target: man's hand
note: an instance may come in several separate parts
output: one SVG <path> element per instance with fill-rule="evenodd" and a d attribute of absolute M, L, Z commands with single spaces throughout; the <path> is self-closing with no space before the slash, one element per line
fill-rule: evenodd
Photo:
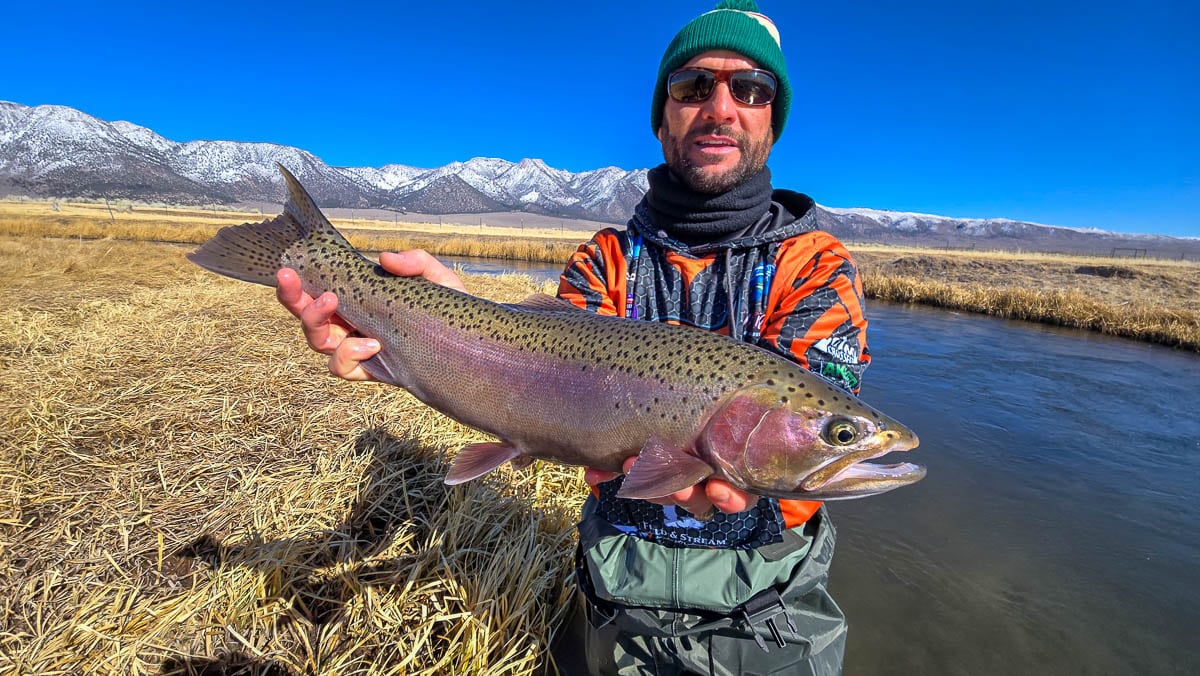
<path fill-rule="evenodd" d="M 381 348 L 378 341 L 360 336 L 336 314 L 338 300 L 335 294 L 327 292 L 314 299 L 302 290 L 300 279 L 294 270 L 285 267 L 277 273 L 277 300 L 300 320 L 306 340 L 313 350 L 330 356 L 329 369 L 332 374 L 347 380 L 375 380 L 362 368 L 361 363 L 375 355 Z M 456 274 L 424 250 L 411 250 L 397 253 L 381 253 L 380 265 L 387 271 L 398 276 L 420 276 L 430 281 L 464 292 L 465 288 Z"/>
<path fill-rule="evenodd" d="M 714 508 L 725 513 L 736 513 L 746 511 L 758 503 L 758 496 L 742 491 L 719 479 L 709 479 L 665 497 L 648 501 L 665 506 L 672 505 L 682 507 L 697 517 L 710 517 Z M 598 484 L 615 478 L 618 474 L 588 467 L 584 475 L 585 482 L 594 487 Z M 628 473 L 637 457 L 633 456 L 624 460 L 623 471 Z"/>

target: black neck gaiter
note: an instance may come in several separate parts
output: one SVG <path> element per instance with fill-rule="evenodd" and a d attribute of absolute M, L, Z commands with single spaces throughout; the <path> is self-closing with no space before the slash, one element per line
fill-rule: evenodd
<path fill-rule="evenodd" d="M 701 242 L 719 240 L 743 231 L 755 224 L 769 210 L 772 194 L 769 169 L 765 167 L 758 173 L 725 193 L 709 194 L 696 192 L 673 176 L 666 165 L 662 164 L 648 171 L 649 192 L 645 196 L 645 203 L 654 227 L 665 232 L 670 237 L 691 246 Z"/>

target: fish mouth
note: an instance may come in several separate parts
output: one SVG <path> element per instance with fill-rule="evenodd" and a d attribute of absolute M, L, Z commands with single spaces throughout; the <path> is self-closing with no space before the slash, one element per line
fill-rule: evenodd
<path fill-rule="evenodd" d="M 881 433 L 887 438 L 883 447 L 853 453 L 829 463 L 814 472 L 802 482 L 801 488 L 803 492 L 826 499 L 863 497 L 888 491 L 917 482 L 925 477 L 927 470 L 923 466 L 907 462 L 880 464 L 865 462 L 896 452 L 906 452 L 916 447 L 919 442 L 915 435 L 890 432 Z"/>
<path fill-rule="evenodd" d="M 906 462 L 890 464 L 856 463 L 847 467 L 815 490 L 824 500 L 853 498 L 874 495 L 915 483 L 925 477 L 927 471 L 924 466 Z"/>

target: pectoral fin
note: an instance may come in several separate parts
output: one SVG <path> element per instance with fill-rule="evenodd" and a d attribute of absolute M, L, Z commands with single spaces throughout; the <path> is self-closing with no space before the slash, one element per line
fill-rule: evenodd
<path fill-rule="evenodd" d="M 622 498 L 646 499 L 662 497 L 694 485 L 712 474 L 714 470 L 708 464 L 679 447 L 652 436 L 644 446 L 626 477 L 617 495 Z"/>
<path fill-rule="evenodd" d="M 505 443 L 481 442 L 463 447 L 455 457 L 451 468 L 444 479 L 444 483 L 448 485 L 457 485 L 476 478 L 491 471 L 504 464 L 521 456 L 521 452 L 513 446 Z"/>
<path fill-rule="evenodd" d="M 361 363 L 362 368 L 378 381 L 395 386 L 405 387 L 405 383 L 401 375 L 402 371 L 396 367 L 397 365 L 391 355 L 382 351 Z"/>

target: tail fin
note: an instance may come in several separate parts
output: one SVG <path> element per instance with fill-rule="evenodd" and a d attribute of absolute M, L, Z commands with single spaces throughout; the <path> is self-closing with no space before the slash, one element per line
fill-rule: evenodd
<path fill-rule="evenodd" d="M 213 272 L 244 281 L 272 286 L 276 285 L 276 273 L 283 264 L 281 259 L 286 251 L 299 241 L 315 235 L 321 235 L 339 245 L 350 248 L 349 244 L 325 217 L 295 177 L 283 165 L 278 165 L 289 191 L 283 214 L 275 218 L 258 223 L 249 223 L 222 228 L 214 237 L 186 256 L 192 262 Z"/>
<path fill-rule="evenodd" d="M 307 235 L 287 212 L 275 218 L 259 223 L 250 223 L 222 228 L 214 237 L 186 256 L 192 262 L 213 272 L 243 281 L 272 286 L 276 285 L 276 273 L 282 266 L 280 261 L 285 251 L 297 241 Z"/>

